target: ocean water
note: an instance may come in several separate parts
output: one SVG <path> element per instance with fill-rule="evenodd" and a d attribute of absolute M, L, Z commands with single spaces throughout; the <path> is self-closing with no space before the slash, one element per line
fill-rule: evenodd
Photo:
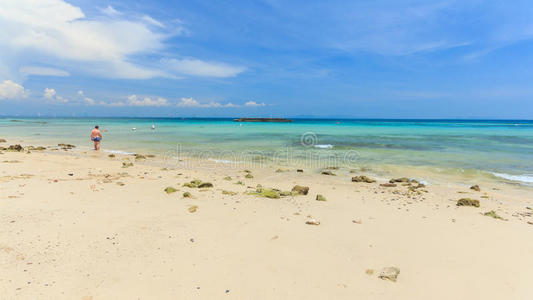
<path fill-rule="evenodd" d="M 533 121 L 508 120 L 504 121 L 466 120 L 355 120 L 333 119 L 296 119 L 291 123 L 239 123 L 229 119 L 111 118 L 0 118 L 0 138 L 10 139 L 17 138 L 29 141 L 36 145 L 50 145 L 60 143 L 70 143 L 87 150 L 92 146 L 88 135 L 96 123 L 104 130 L 102 147 L 105 151 L 121 153 L 138 153 L 149 152 L 162 154 L 169 157 L 190 156 L 216 161 L 240 162 L 245 161 L 326 165 L 337 165 L 350 167 L 380 165 L 422 166 L 439 170 L 447 170 L 459 172 L 482 172 L 511 181 L 533 183 Z M 156 130 L 150 129 L 153 123 Z"/>

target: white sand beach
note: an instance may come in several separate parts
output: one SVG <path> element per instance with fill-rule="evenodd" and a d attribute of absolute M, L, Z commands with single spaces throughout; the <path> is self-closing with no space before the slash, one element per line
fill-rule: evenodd
<path fill-rule="evenodd" d="M 507 184 L 479 183 L 480 191 L 474 191 L 467 185 L 441 182 L 417 188 L 418 183 L 397 183 L 396 187 L 379 186 L 389 180 L 379 177 L 376 183 L 352 182 L 351 177 L 360 175 L 341 169 L 332 171 L 336 176 L 321 175 L 317 170 L 304 169 L 302 174 L 293 169 L 278 171 L 274 168 L 250 169 L 251 179 L 243 169 L 218 167 L 210 170 L 192 167 L 181 169 L 163 168 L 157 165 L 158 157 L 137 159 L 130 155 L 108 157 L 108 153 L 89 151 L 2 151 L 0 161 L 0 299 L 367 299 L 532 299 L 533 225 L 533 194 L 530 188 Z M 254 195 L 258 185 L 289 191 L 296 185 L 310 187 L 307 195 L 291 195 L 273 199 Z M 381 270 L 392 266 L 400 270 L 395 281 L 380 277 Z M 456 206 L 459 198 L 472 198 L 480 201 L 480 207 Z M 182 186 L 194 179 L 212 183 L 213 187 L 191 188 Z M 500 219 L 482 215 L 493 210 Z M 315 201 L 317 194 L 323 195 L 327 201 Z M 177 192 L 165 193 L 167 187 L 176 188 Z M 123 162 L 132 162 L 133 166 L 123 168 Z M 319 225 L 305 224 L 310 220 L 317 221 Z M 404 176 L 411 176 L 406 168 Z M 187 191 L 192 197 L 183 197 Z"/>

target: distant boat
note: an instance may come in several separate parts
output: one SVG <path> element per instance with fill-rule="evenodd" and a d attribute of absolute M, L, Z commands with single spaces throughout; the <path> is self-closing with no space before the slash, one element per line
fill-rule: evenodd
<path fill-rule="evenodd" d="M 233 120 L 236 122 L 291 122 L 293 121 L 289 119 L 279 118 L 238 118 Z"/>

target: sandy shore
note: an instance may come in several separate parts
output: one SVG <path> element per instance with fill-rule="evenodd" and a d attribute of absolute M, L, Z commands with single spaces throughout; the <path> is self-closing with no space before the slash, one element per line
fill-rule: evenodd
<path fill-rule="evenodd" d="M 421 188 L 415 183 L 398 183 L 396 187 L 379 186 L 390 178 L 376 177 L 377 183 L 351 182 L 353 176 L 362 175 L 342 169 L 333 171 L 337 176 L 321 175 L 320 170 L 304 169 L 302 174 L 293 169 L 277 172 L 275 167 L 250 169 L 252 178 L 241 168 L 230 168 L 219 165 L 214 168 L 162 168 L 156 157 L 136 160 L 133 156 L 79 151 L 3 151 L 0 157 L 0 299 L 375 299 L 533 299 L 533 224 L 533 191 L 516 185 L 478 182 L 482 191 L 470 190 L 470 183 L 437 182 Z M 290 192 L 295 184 L 310 187 L 308 195 L 291 195 L 275 199 L 254 195 L 258 185 Z M 397 267 L 400 271 L 396 282 L 378 277 L 385 267 Z M 457 200 L 466 197 L 480 200 L 480 207 L 456 206 Z M 212 183 L 214 187 L 198 188 L 182 186 L 194 179 Z M 482 214 L 493 210 L 502 220 Z M 172 186 L 179 191 L 168 194 L 163 190 Z M 323 195 L 328 201 L 315 201 L 317 194 Z M 319 221 L 320 225 L 305 224 L 310 220 Z M 123 162 L 132 162 L 133 166 L 123 168 Z M 403 176 L 414 176 L 406 170 Z M 183 197 L 188 191 L 193 197 Z"/>

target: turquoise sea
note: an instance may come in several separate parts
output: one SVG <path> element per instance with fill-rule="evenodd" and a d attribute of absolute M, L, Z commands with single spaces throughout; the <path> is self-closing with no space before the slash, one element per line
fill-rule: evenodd
<path fill-rule="evenodd" d="M 223 161 L 257 160 L 265 162 L 291 161 L 295 162 L 326 161 L 323 165 L 346 164 L 358 166 L 377 165 L 422 166 L 439 170 L 448 170 L 462 172 L 485 172 L 494 176 L 524 183 L 533 183 L 533 121 L 504 120 L 383 120 L 311 119 L 294 119 L 292 123 L 239 123 L 229 119 L 114 118 L 11 118 L 0 118 L 0 138 L 11 139 L 18 138 L 37 145 L 50 145 L 60 143 L 70 143 L 87 150 L 92 146 L 89 137 L 90 130 L 97 124 L 104 130 L 103 150 L 111 152 L 139 153 L 148 152 L 170 155 L 184 155 Z"/>

